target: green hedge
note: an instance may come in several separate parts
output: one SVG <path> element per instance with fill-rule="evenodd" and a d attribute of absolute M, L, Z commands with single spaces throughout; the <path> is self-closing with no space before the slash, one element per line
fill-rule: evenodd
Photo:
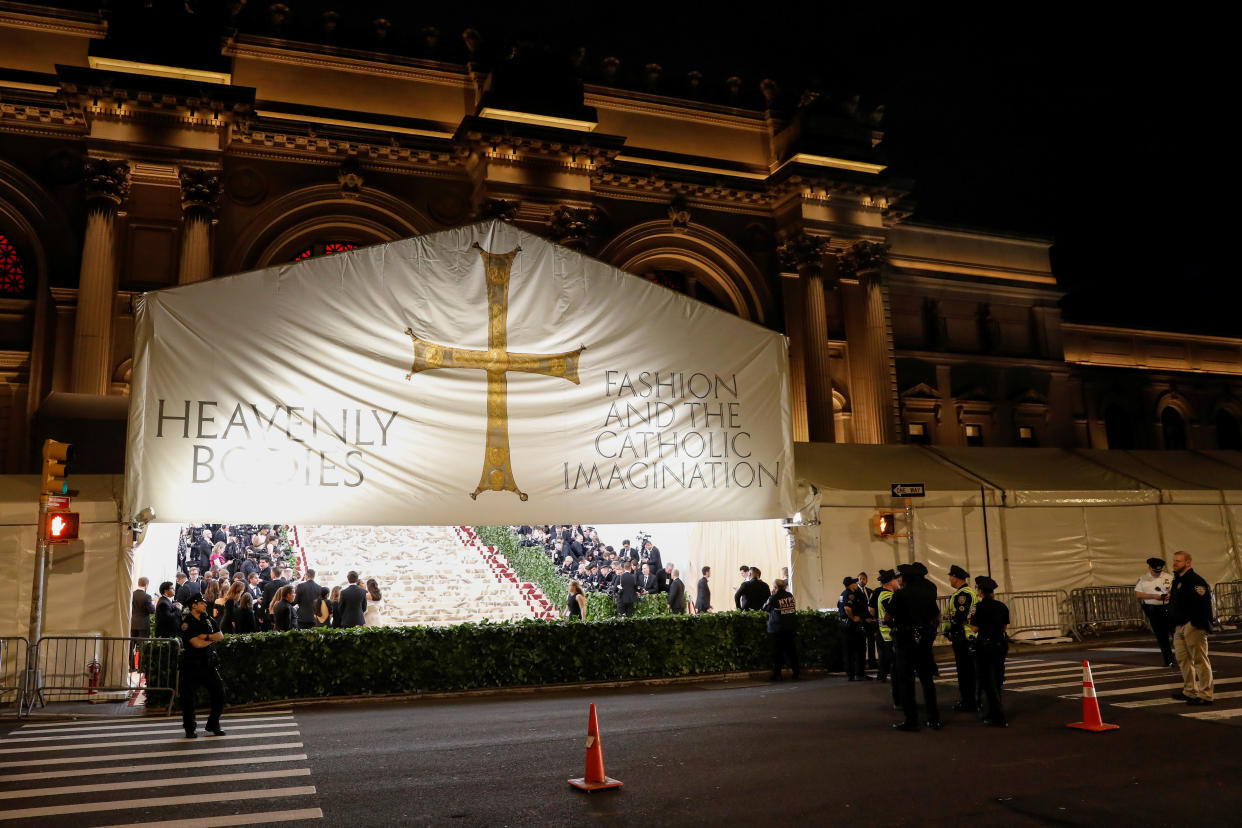
<path fill-rule="evenodd" d="M 766 668 L 771 666 L 765 614 L 732 612 L 696 616 L 685 615 L 581 622 L 528 620 L 515 623 L 472 623 L 443 628 L 409 627 L 298 630 L 293 632 L 227 636 L 217 645 L 230 705 L 296 698 L 412 693 L 690 675 Z M 838 628 L 836 613 L 800 612 L 799 649 L 804 666 L 838 668 Z"/>
<path fill-rule="evenodd" d="M 479 526 L 474 527 L 483 545 L 495 546 L 505 557 L 520 580 L 536 584 L 557 609 L 563 610 L 567 603 L 568 579 L 560 574 L 542 547 L 521 547 L 509 528 L 501 526 Z M 587 620 L 595 620 L 618 617 L 618 613 L 613 599 L 605 593 L 587 592 Z M 639 618 L 669 615 L 666 595 L 641 595 L 635 607 L 634 617 Z"/>

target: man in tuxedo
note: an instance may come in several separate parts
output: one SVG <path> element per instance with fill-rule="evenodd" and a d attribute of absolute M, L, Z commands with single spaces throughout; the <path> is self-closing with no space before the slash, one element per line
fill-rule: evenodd
<path fill-rule="evenodd" d="M 698 582 L 695 604 L 695 609 L 697 613 L 708 613 L 711 609 L 711 594 L 709 584 L 711 570 L 711 566 L 704 566 L 701 571 L 703 575 Z"/>
<path fill-rule="evenodd" d="M 173 638 L 178 637 L 180 624 L 180 612 L 174 601 L 174 591 L 172 582 L 165 581 L 160 584 L 160 597 L 155 608 L 155 638 Z"/>
<path fill-rule="evenodd" d="M 252 571 L 247 578 L 247 585 L 246 590 L 251 595 L 252 601 L 256 606 L 261 603 L 262 597 L 262 593 L 261 582 L 257 571 Z"/>
<path fill-rule="evenodd" d="M 679 576 L 679 570 L 673 569 L 671 574 L 672 578 L 669 584 L 667 600 L 670 613 L 675 614 L 685 614 L 686 610 L 686 603 L 685 588 L 683 583 Z"/>
<path fill-rule="evenodd" d="M 146 591 L 149 581 L 145 576 L 138 579 L 138 588 L 132 593 L 131 602 L 131 638 L 147 638 L 150 634 L 150 618 L 155 612 L 155 607 L 151 597 Z"/>
<path fill-rule="evenodd" d="M 660 550 L 652 544 L 651 539 L 646 539 L 643 544 L 644 556 L 654 572 L 663 569 Z"/>
<path fill-rule="evenodd" d="M 276 592 L 282 587 L 288 584 L 291 579 L 292 572 L 287 572 L 288 577 L 275 577 L 262 586 L 262 609 L 261 614 L 256 610 L 256 616 L 265 629 L 270 629 L 271 620 L 270 613 Z"/>
<path fill-rule="evenodd" d="M 631 560 L 637 560 L 637 555 L 636 550 L 632 549 L 630 540 L 626 539 L 621 542 L 623 543 L 619 552 L 619 559 L 622 563 L 626 563 Z"/>
<path fill-rule="evenodd" d="M 258 563 L 259 568 L 258 571 L 261 582 L 265 584 L 271 581 L 276 575 L 275 571 L 270 565 L 270 558 L 265 555 L 260 555 Z"/>
<path fill-rule="evenodd" d="M 656 575 L 658 580 L 658 588 L 660 592 L 668 592 L 670 588 L 670 584 L 673 577 L 674 569 L 674 564 L 670 563 L 662 569 L 656 571 Z"/>
<path fill-rule="evenodd" d="M 315 611 L 322 594 L 322 588 L 314 580 L 316 571 L 308 569 L 302 582 L 298 584 L 295 590 L 295 601 L 297 608 L 298 627 L 302 629 L 310 629 L 318 624 Z"/>
<path fill-rule="evenodd" d="M 639 581 L 638 586 L 640 594 L 655 594 L 659 592 L 659 581 L 658 577 L 652 570 L 649 564 L 643 564 L 641 570 L 642 575 Z"/>
<path fill-rule="evenodd" d="M 228 543 L 228 525 L 220 525 L 214 532 L 212 536 L 213 543 L 223 542 Z"/>
<path fill-rule="evenodd" d="M 619 580 L 620 590 L 617 601 L 618 613 L 625 618 L 633 617 L 634 606 L 638 598 L 636 579 L 634 572 L 634 566 L 633 562 L 628 562 L 624 567 Z"/>
<path fill-rule="evenodd" d="M 367 604 L 367 594 L 365 589 L 358 584 L 358 573 L 351 570 L 347 575 L 348 585 L 341 591 L 338 604 L 338 627 L 345 628 L 363 626 L 365 622 L 365 612 Z"/>
<path fill-rule="evenodd" d="M 770 587 L 761 579 L 761 571 L 756 567 L 750 567 L 750 579 L 746 581 L 739 587 L 738 592 L 735 596 L 737 600 L 739 609 L 746 611 L 761 611 L 763 606 L 771 595 Z"/>
<path fill-rule="evenodd" d="M 190 575 L 188 578 L 182 573 L 177 573 L 177 581 L 178 585 L 176 590 L 175 599 L 177 603 L 184 607 L 188 606 L 190 597 L 195 594 L 201 594 L 203 590 L 202 581 L 198 579 L 198 571 L 197 567 L 190 567 Z"/>

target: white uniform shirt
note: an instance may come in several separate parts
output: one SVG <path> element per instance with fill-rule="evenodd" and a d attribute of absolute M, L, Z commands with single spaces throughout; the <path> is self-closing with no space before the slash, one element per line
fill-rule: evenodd
<path fill-rule="evenodd" d="M 1168 595 L 1170 591 L 1173 578 L 1172 574 L 1165 572 L 1153 576 L 1149 570 L 1137 581 L 1135 589 L 1136 593 L 1142 593 Z M 1149 605 L 1163 605 L 1163 600 L 1141 599 L 1143 603 Z"/>

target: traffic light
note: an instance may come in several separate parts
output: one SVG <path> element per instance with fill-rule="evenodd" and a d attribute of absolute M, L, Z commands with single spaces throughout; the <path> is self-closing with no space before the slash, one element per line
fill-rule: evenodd
<path fill-rule="evenodd" d="M 895 524 L 893 512 L 882 512 L 873 516 L 873 534 L 877 537 L 885 537 L 895 535 Z"/>
<path fill-rule="evenodd" d="M 69 489 L 68 484 L 65 478 L 67 473 L 65 464 L 73 459 L 73 447 L 68 444 L 48 439 L 43 444 L 42 453 L 43 463 L 41 492 L 50 495 L 63 495 L 68 493 Z"/>
<path fill-rule="evenodd" d="M 79 535 L 80 521 L 80 513 L 68 512 L 49 512 L 45 519 L 45 534 L 48 543 L 60 543 L 78 539 Z"/>

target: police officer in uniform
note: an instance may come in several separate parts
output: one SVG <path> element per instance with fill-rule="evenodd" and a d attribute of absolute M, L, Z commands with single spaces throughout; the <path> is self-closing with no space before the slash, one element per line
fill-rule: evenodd
<path fill-rule="evenodd" d="M 883 569 L 877 574 L 881 587 L 873 592 L 871 611 L 878 624 L 879 639 L 878 644 L 878 678 L 882 681 L 892 677 L 891 686 L 894 710 L 900 708 L 899 684 L 895 676 L 893 645 L 893 629 L 888 619 L 888 605 L 899 583 L 896 571 Z"/>
<path fill-rule="evenodd" d="M 772 681 L 781 681 L 783 662 L 787 657 L 791 668 L 793 681 L 800 678 L 800 667 L 796 645 L 797 620 L 795 599 L 787 590 L 787 583 L 781 579 L 775 579 L 773 583 L 775 590 L 761 608 L 769 614 L 767 629 L 771 643 L 773 666 Z"/>
<path fill-rule="evenodd" d="M 969 582 L 969 573 L 956 564 L 949 569 L 949 581 L 954 590 L 949 603 L 948 616 L 944 624 L 943 631 L 951 643 L 955 660 L 960 697 L 960 701 L 953 706 L 953 710 L 961 712 L 976 712 L 978 708 L 977 702 L 975 665 L 971 647 L 976 634 L 967 623 L 972 610 L 979 597 Z"/>
<path fill-rule="evenodd" d="M 982 597 L 975 603 L 968 621 L 970 627 L 976 634 L 973 646 L 977 674 L 986 704 L 984 724 L 996 727 L 1008 727 L 999 695 L 1004 679 L 1005 661 L 1008 649 L 1008 637 L 1006 631 L 1010 618 L 1007 606 L 993 597 L 998 585 L 991 577 L 981 576 L 974 580 Z"/>
<path fill-rule="evenodd" d="M 859 681 L 872 679 L 865 672 L 865 657 L 866 649 L 865 626 L 870 617 L 866 594 L 859 588 L 857 578 L 847 577 L 843 579 L 844 589 L 838 599 L 838 615 L 842 625 L 844 644 L 844 656 L 846 673 L 849 681 Z"/>
<path fill-rule="evenodd" d="M 197 593 L 192 599 L 180 626 L 180 635 L 183 645 L 180 668 L 180 690 L 183 724 L 187 738 L 196 738 L 196 721 L 195 702 L 198 686 L 205 686 L 210 696 L 210 710 L 206 730 L 216 736 L 226 735 L 219 722 L 224 706 L 224 686 L 218 670 L 218 657 L 213 644 L 224 637 L 206 612 L 206 600 Z"/>
<path fill-rule="evenodd" d="M 1172 695 L 1174 699 L 1183 700 L 1192 705 L 1211 705 L 1214 700 L 1214 681 L 1208 654 L 1208 635 L 1211 630 L 1213 613 L 1210 588 L 1206 581 L 1193 570 L 1190 552 L 1178 550 L 1173 557 L 1172 567 L 1175 574 L 1168 607 L 1169 620 L 1174 626 L 1173 644 L 1184 682 L 1183 689 Z"/>
<path fill-rule="evenodd" d="M 1162 665 L 1169 667 L 1177 667 L 1170 641 L 1170 626 L 1168 618 L 1167 607 L 1173 579 L 1172 575 L 1165 571 L 1165 560 L 1155 557 L 1147 559 L 1148 572 L 1134 585 L 1137 598 L 1141 600 L 1144 612 L 1149 621 L 1161 652 Z"/>
<path fill-rule="evenodd" d="M 914 680 L 916 673 L 923 689 L 927 715 L 926 726 L 936 730 L 941 728 L 934 676 L 934 658 L 932 648 L 940 618 L 935 586 L 926 580 L 927 569 L 922 563 L 916 562 L 898 566 L 901 577 L 901 586 L 888 601 L 886 618 L 892 629 L 896 670 L 895 677 L 899 687 L 901 703 L 905 713 L 905 721 L 892 724 L 896 730 L 919 731 L 918 712 L 914 686 Z"/>

